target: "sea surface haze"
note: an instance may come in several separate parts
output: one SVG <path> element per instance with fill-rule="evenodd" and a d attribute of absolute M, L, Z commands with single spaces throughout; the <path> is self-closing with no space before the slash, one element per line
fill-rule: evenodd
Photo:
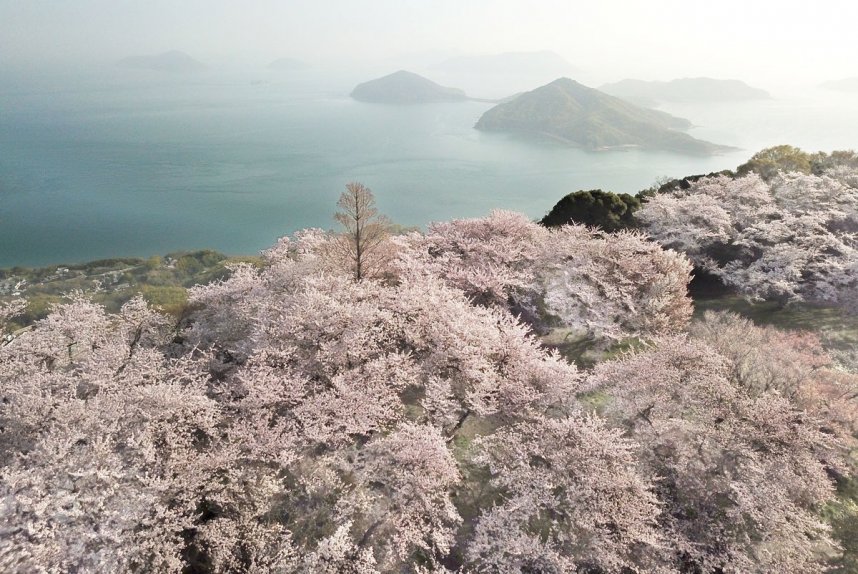
<path fill-rule="evenodd" d="M 143 256 L 208 247 L 230 254 L 252 254 L 272 244 L 278 237 L 306 227 L 332 228 L 336 200 L 348 181 L 360 181 L 374 190 L 379 209 L 401 225 L 422 226 L 432 221 L 484 215 L 496 208 L 518 210 L 538 219 L 561 197 L 572 190 L 597 188 L 634 194 L 663 176 L 681 176 L 735 167 L 763 147 L 787 142 L 811 151 L 855 148 L 858 137 L 858 104 L 850 96 L 816 91 L 755 102 L 709 105 L 685 104 L 662 108 L 694 122 L 693 136 L 742 149 L 725 155 L 706 157 L 642 151 L 592 152 L 500 134 L 481 133 L 472 126 L 491 103 L 473 102 L 399 106 L 359 103 L 348 98 L 349 84 L 272 73 L 195 76 L 191 78 L 113 72 L 91 77 L 15 78 L 0 80 L 0 267 L 46 265 L 121 256 Z"/>

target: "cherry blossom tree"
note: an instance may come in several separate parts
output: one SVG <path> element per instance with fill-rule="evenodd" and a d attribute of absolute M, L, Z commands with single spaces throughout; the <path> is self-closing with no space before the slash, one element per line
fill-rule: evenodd
<path fill-rule="evenodd" d="M 625 453 L 629 447 L 597 420 L 575 417 L 552 420 L 541 413 L 573 413 L 578 377 L 576 370 L 545 351 L 501 305 L 474 305 L 447 277 L 437 278 L 438 251 L 430 255 L 418 237 L 406 238 L 395 281 L 352 281 L 348 274 L 326 271 L 322 248 L 303 252 L 287 242 L 268 253 L 269 266 L 193 292 L 192 304 L 206 308 L 224 292 L 231 309 L 252 309 L 244 318 L 231 314 L 230 336 L 212 344 L 215 357 L 247 356 L 214 368 L 222 379 L 217 392 L 238 399 L 234 406 L 261 421 L 261 428 L 285 428 L 298 452 L 316 452 L 315 458 L 299 456 L 285 467 L 294 490 L 280 503 L 284 513 L 297 518 L 287 523 L 298 555 L 311 556 L 319 540 L 336 534 L 339 546 L 355 558 L 371 548 L 371 567 L 397 571 L 416 560 L 438 570 L 452 546 L 465 544 L 453 537 L 459 520 L 451 492 L 461 479 L 447 443 L 473 419 L 483 421 L 469 428 L 504 429 L 497 437 L 528 436 L 533 449 L 540 448 L 537 437 L 560 424 L 570 444 L 544 447 L 569 450 L 554 468 L 562 474 L 573 461 L 582 468 L 569 485 L 570 497 L 517 515 L 522 536 L 537 536 L 525 525 L 530 518 L 553 512 L 551 504 L 576 517 L 588 517 L 586 524 L 571 519 L 554 530 L 554 550 L 568 564 L 597 564 L 614 572 L 629 564 L 656 564 L 654 518 L 658 509 L 645 481 L 635 474 L 634 463 Z M 618 255 L 611 241 L 580 228 L 570 228 L 570 245 L 576 245 L 573 231 L 597 245 L 589 251 L 622 274 L 617 257 L 633 258 L 634 250 Z M 429 499 L 415 496 L 414 480 L 434 480 L 434 468 L 441 469 L 437 493 Z M 483 550 L 468 554 L 470 563 L 486 570 L 502 555 Z M 545 232 L 518 216 L 509 216 L 521 225 L 508 234 Z M 640 256 L 661 252 L 657 247 L 629 235 Z M 495 256 L 504 257 L 515 244 L 525 253 L 527 242 L 506 238 Z M 384 474 L 409 468 L 415 452 L 422 452 L 416 475 Z M 595 439 L 618 448 L 599 454 L 586 448 Z M 608 476 L 628 476 L 615 491 L 601 469 L 615 468 Z M 232 298 L 240 292 L 257 300 L 248 307 Z M 627 504 L 611 506 L 607 501 L 629 491 Z M 595 491 L 592 495 L 571 495 L 584 484 Z M 510 264 L 508 277 L 527 276 Z M 488 459 L 477 458 L 469 464 L 493 466 Z M 687 264 L 676 256 L 683 274 L 687 278 Z M 488 512 L 481 524 L 491 524 L 495 516 Z M 470 502 L 479 506 L 487 502 L 477 495 Z M 507 487 L 498 469 L 498 489 Z M 277 437 L 259 444 L 283 444 Z M 234 323 L 236 317 L 247 323 L 247 329 Z M 473 277 L 463 265 L 461 278 Z M 412 509 L 396 500 L 403 495 Z"/>
<path fill-rule="evenodd" d="M 682 572 L 806 572 L 822 570 L 823 550 L 832 547 L 827 526 L 817 516 L 822 505 L 833 498 L 833 486 L 825 471 L 837 455 L 833 439 L 813 415 L 798 409 L 778 393 L 751 389 L 731 376 L 730 363 L 708 345 L 682 335 L 660 340 L 656 347 L 597 366 L 586 387 L 610 395 L 605 414 L 625 427 L 638 446 L 637 455 L 655 480 L 655 491 L 664 509 L 659 519 L 673 554 L 673 566 Z"/>
<path fill-rule="evenodd" d="M 574 415 L 555 419 L 539 417 L 503 430 L 478 441 L 480 451 L 476 460 L 490 467 L 493 486 L 503 493 L 502 502 L 483 512 L 478 521 L 474 538 L 468 549 L 469 560 L 476 572 L 562 572 L 595 571 L 607 573 L 637 571 L 662 572 L 660 554 L 661 540 L 657 529 L 658 503 L 648 481 L 637 472 L 633 451 L 635 445 L 622 437 L 622 431 L 605 428 L 604 422 L 594 416 Z"/>
<path fill-rule="evenodd" d="M 451 499 L 451 491 L 461 480 L 457 465 L 440 430 L 432 426 L 404 423 L 393 433 L 370 443 L 357 455 L 354 467 L 356 487 L 349 495 L 346 512 L 363 532 L 359 544 L 362 548 L 371 545 L 379 549 L 379 563 L 385 572 L 411 563 L 415 553 L 425 562 L 436 564 L 449 554 L 461 518 Z"/>
<path fill-rule="evenodd" d="M 0 328 L 6 327 L 8 321 L 22 312 L 26 307 L 26 301 L 18 299 L 5 303 L 0 303 Z"/>
<path fill-rule="evenodd" d="M 489 217 L 434 225 L 430 232 L 386 239 L 384 270 L 355 276 L 350 260 L 336 255 L 340 236 L 311 229 L 277 241 L 258 265 L 236 265 L 229 278 L 190 289 L 188 313 L 176 324 L 135 298 L 114 315 L 78 295 L 0 347 L 0 571 L 30 571 L 259 573 L 450 574 L 458 572 L 804 572 L 817 570 L 829 535 L 817 512 L 833 493 L 826 472 L 836 468 L 838 450 L 854 428 L 848 404 L 855 381 L 832 376 L 829 358 L 812 336 L 757 328 L 731 315 L 708 316 L 686 336 L 688 260 L 633 233 L 605 234 L 574 225 L 549 231 L 516 214 L 498 211 Z M 611 338 L 639 335 L 654 344 L 583 373 L 540 344 L 533 332 L 537 324 L 558 324 Z M 22 308 L 18 303 L 0 307 L 0 328 Z M 604 416 L 588 412 L 590 404 L 604 405 Z"/>
<path fill-rule="evenodd" d="M 351 523 L 347 522 L 342 525 L 330 536 L 320 541 L 317 548 L 302 559 L 301 566 L 302 571 L 323 574 L 381 574 L 376 561 L 370 548 L 360 548 L 350 536 Z"/>
<path fill-rule="evenodd" d="M 685 252 L 698 267 L 719 277 L 726 284 L 753 299 L 771 299 L 783 302 L 806 301 L 834 304 L 849 304 L 858 288 L 858 238 L 858 189 L 826 175 L 821 176 L 796 173 L 778 173 L 766 181 L 752 173 L 738 178 L 723 176 L 704 178 L 693 183 L 686 189 L 677 188 L 670 192 L 653 196 L 637 214 L 649 234 L 663 246 Z"/>
<path fill-rule="evenodd" d="M 137 298 L 124 306 L 119 316 L 109 316 L 99 307 L 77 297 L 0 349 L 0 388 L 2 392 L 0 446 L 0 496 L 4 502 L 0 508 L 0 563 L 7 572 L 37 571 L 50 564 L 58 571 L 154 570 L 181 572 L 182 533 L 194 522 L 193 491 L 203 478 L 197 470 L 200 452 L 195 443 L 198 437 L 212 433 L 218 407 L 205 396 L 202 371 L 193 359 L 170 360 L 160 349 L 169 336 L 165 320 Z"/>
<path fill-rule="evenodd" d="M 395 284 L 366 278 L 357 283 L 346 273 L 325 272 L 327 260 L 282 242 L 263 269 L 244 268 L 224 282 L 193 290 L 191 300 L 204 324 L 189 324 L 185 344 L 211 352 L 212 389 L 229 418 L 233 435 L 229 444 L 243 456 L 242 468 L 279 468 L 283 491 L 277 503 L 300 563 L 317 554 L 320 540 L 336 540 L 354 556 L 372 556 L 370 563 L 384 571 L 399 571 L 417 563 L 439 570 L 453 544 L 459 517 L 451 497 L 460 476 L 448 445 L 470 418 L 490 419 L 489 428 L 571 401 L 578 378 L 576 369 L 544 350 L 513 317 L 501 309 L 475 306 L 460 292 L 416 265 L 403 267 Z M 200 551 L 210 557 L 216 545 L 204 541 L 210 529 L 233 514 L 228 500 L 241 498 L 229 493 L 217 499 L 218 514 L 201 531 Z M 219 305 L 224 305 L 225 318 L 219 317 Z M 199 334 L 223 334 L 209 339 Z"/>
<path fill-rule="evenodd" d="M 569 227 L 562 229 L 547 242 L 548 257 L 538 270 L 539 291 L 544 305 L 550 314 L 559 318 L 561 325 L 574 330 L 584 330 L 598 337 L 648 337 L 676 332 L 686 325 L 691 315 L 691 304 L 687 294 L 691 265 L 686 258 L 673 252 L 663 250 L 637 233 L 624 231 L 613 234 L 599 234 Z"/>
<path fill-rule="evenodd" d="M 427 236 L 412 236 L 408 252 L 402 257 L 414 261 L 468 294 L 477 304 L 496 305 L 508 309 L 539 330 L 549 326 L 558 326 L 600 337 L 617 338 L 674 332 L 686 324 L 691 315 L 691 304 L 685 293 L 691 267 L 683 256 L 658 248 L 639 234 L 630 232 L 607 234 L 579 226 L 565 226 L 548 230 L 515 213 L 495 210 L 488 218 L 459 220 L 431 225 Z"/>
<path fill-rule="evenodd" d="M 810 332 L 781 330 L 768 326 L 759 326 L 735 313 L 706 311 L 702 320 L 693 322 L 690 330 L 694 337 L 710 345 L 726 360 L 731 380 L 753 397 L 773 392 L 787 399 L 798 409 L 808 411 L 824 422 L 828 431 L 837 434 L 844 449 L 855 448 L 853 435 L 858 429 L 858 375 L 837 367 L 818 336 Z"/>

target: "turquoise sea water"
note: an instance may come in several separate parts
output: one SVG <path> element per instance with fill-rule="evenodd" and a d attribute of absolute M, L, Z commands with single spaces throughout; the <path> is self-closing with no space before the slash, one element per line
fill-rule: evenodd
<path fill-rule="evenodd" d="M 634 193 L 663 175 L 678 176 L 736 167 L 762 146 L 785 143 L 826 150 L 858 147 L 858 106 L 848 96 L 828 96 L 824 102 L 802 97 L 714 107 L 682 106 L 667 109 L 700 125 L 691 134 L 745 149 L 732 154 L 707 158 L 637 151 L 596 153 L 475 131 L 472 126 L 490 104 L 473 102 L 415 106 L 384 106 L 351 101 L 346 86 L 325 87 L 275 78 L 268 79 L 204 77 L 186 81 L 114 77 L 86 82 L 0 83 L 0 267 L 71 262 L 118 256 L 145 256 L 183 249 L 212 248 L 231 254 L 253 253 L 272 244 L 277 237 L 305 227 L 332 228 L 336 200 L 347 181 L 357 180 L 374 189 L 380 210 L 402 225 L 424 225 L 430 221 L 484 215 L 494 208 L 515 209 L 535 218 L 544 214 L 561 196 L 573 190 L 597 188 Z"/>

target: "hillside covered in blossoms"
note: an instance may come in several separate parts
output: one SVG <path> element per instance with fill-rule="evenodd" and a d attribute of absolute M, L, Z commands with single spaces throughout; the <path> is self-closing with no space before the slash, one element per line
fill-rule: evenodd
<path fill-rule="evenodd" d="M 546 227 L 510 211 L 432 224 L 426 231 L 395 234 L 375 209 L 370 190 L 350 183 L 339 204 L 340 233 L 309 229 L 281 239 L 257 260 L 227 263 L 228 272 L 189 290 L 187 304 L 168 313 L 136 296 L 112 313 L 82 292 L 71 293 L 45 317 L 20 329 L 27 300 L 7 298 L 0 311 L 0 451 L 0 568 L 3 572 L 352 573 L 666 573 L 699 574 L 855 572 L 857 523 L 854 456 L 858 417 L 858 352 L 818 330 L 777 329 L 726 310 L 695 311 L 688 284 L 704 276 L 738 297 L 778 306 L 811 305 L 848 317 L 858 292 L 858 162 L 848 153 L 814 156 L 786 147 L 759 153 L 736 172 L 678 180 L 621 201 L 599 194 L 584 226 L 572 216 Z"/>

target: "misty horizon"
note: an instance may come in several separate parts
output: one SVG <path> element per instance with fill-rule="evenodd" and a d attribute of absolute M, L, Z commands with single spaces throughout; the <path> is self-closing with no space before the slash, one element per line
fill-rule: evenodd
<path fill-rule="evenodd" d="M 849 28 L 858 7 L 830 1 L 811 14 L 797 3 L 720 3 L 717 9 L 669 0 L 643 4 L 619 0 L 576 6 L 550 0 L 530 2 L 473 0 L 405 3 L 384 0 L 362 5 L 335 0 L 314 3 L 255 0 L 238 6 L 223 0 L 174 3 L 94 0 L 71 3 L 0 0 L 0 245 L 0 264 L 57 262 L 208 246 L 234 254 L 258 251 L 280 233 L 330 224 L 329 199 L 345 182 L 361 178 L 376 191 L 380 204 L 399 223 L 419 226 L 450 217 L 479 216 L 494 208 L 515 209 L 540 218 L 559 196 L 575 189 L 603 188 L 634 195 L 658 178 L 733 169 L 761 148 L 787 143 L 813 152 L 855 148 L 858 110 L 849 89 L 824 89 L 822 83 L 858 76 L 858 41 Z M 600 92 L 583 91 L 611 109 L 610 96 L 676 116 L 686 134 L 659 136 L 682 140 L 671 149 L 697 145 L 721 152 L 705 157 L 667 153 L 652 139 L 652 149 L 593 154 L 597 151 L 644 143 L 626 129 L 653 116 L 644 110 L 619 112 L 626 123 L 602 130 L 598 120 L 587 144 L 578 134 L 542 126 L 533 131 L 553 134 L 559 141 L 537 143 L 474 128 L 493 104 L 517 94 L 531 93 L 564 77 Z M 464 91 L 470 101 L 428 102 L 408 108 L 382 105 L 386 92 L 403 90 L 382 82 L 381 101 L 363 103 L 350 96 L 357 86 L 387 77 L 403 69 L 429 80 L 422 85 Z M 706 97 L 727 88 L 697 81 L 698 100 L 652 100 L 606 85 L 626 79 L 667 82 L 685 77 L 744 81 L 745 96 L 712 104 Z M 173 209 L 163 213 L 162 193 L 168 192 Z"/>
<path fill-rule="evenodd" d="M 626 78 L 661 81 L 689 77 L 736 79 L 768 89 L 783 86 L 801 86 L 858 76 L 853 54 L 858 53 L 858 40 L 849 28 L 858 17 L 856 4 L 827 1 L 811 12 L 798 2 L 719 3 L 717 10 L 702 10 L 694 4 L 663 0 L 641 4 L 616 0 L 582 7 L 547 0 L 531 3 L 472 1 L 406 5 L 388 0 L 367 6 L 335 1 L 318 3 L 257 1 L 233 6 L 226 2 L 163 2 L 118 4 L 104 0 L 89 0 L 66 5 L 14 1 L 0 3 L 0 69 L 32 72 L 109 66 L 126 57 L 182 51 L 216 70 L 254 70 L 280 58 L 296 58 L 319 70 L 380 75 L 402 69 L 425 72 L 451 58 L 522 52 L 554 52 L 578 72 L 574 79 L 593 86 Z"/>

